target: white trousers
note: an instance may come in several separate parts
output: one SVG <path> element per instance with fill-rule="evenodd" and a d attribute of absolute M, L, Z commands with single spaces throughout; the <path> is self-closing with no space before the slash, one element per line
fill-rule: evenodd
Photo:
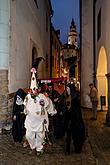
<path fill-rule="evenodd" d="M 43 149 L 43 145 L 45 134 L 45 132 L 36 132 L 28 130 L 26 130 L 26 139 L 27 139 L 31 149 L 37 149 L 35 150 L 39 152 Z"/>

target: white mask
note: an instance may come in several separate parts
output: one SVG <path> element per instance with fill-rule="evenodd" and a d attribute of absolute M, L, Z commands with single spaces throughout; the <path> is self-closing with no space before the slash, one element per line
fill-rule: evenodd
<path fill-rule="evenodd" d="M 22 98 L 18 95 L 17 94 L 16 104 L 18 105 L 22 105 L 23 103 L 23 102 Z"/>

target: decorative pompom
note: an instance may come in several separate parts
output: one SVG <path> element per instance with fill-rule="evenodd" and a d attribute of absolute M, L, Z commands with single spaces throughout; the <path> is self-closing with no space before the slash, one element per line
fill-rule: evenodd
<path fill-rule="evenodd" d="M 28 93 L 32 94 L 30 93 L 32 93 L 32 89 L 28 89 Z"/>
<path fill-rule="evenodd" d="M 43 100 L 42 98 L 39 102 L 39 103 L 41 106 L 45 106 L 44 98 Z"/>
<path fill-rule="evenodd" d="M 31 68 L 31 72 L 36 73 L 37 72 L 35 68 Z"/>

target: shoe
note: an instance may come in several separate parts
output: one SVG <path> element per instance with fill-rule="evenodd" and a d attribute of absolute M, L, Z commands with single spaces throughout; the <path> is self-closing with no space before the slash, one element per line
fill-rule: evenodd
<path fill-rule="evenodd" d="M 29 144 L 26 140 L 23 144 L 23 147 L 26 148 Z"/>
<path fill-rule="evenodd" d="M 42 149 L 41 151 L 37 151 L 37 156 L 39 156 L 43 154 L 44 152 Z"/>

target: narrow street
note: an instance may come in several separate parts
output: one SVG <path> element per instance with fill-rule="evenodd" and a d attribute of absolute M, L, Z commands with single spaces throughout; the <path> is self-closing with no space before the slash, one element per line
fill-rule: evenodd
<path fill-rule="evenodd" d="M 9 134 L 3 133 L 5 134 L 0 135 L 0 165 L 38 165 L 36 164 L 43 165 L 62 165 L 60 164 L 67 165 L 110 165 L 110 128 L 105 125 L 104 126 L 106 112 L 105 111 L 101 112 L 98 112 L 98 119 L 99 120 L 95 121 L 90 120 L 90 117 L 91 111 L 87 109 L 83 109 L 83 117 L 85 122 L 87 135 L 87 138 L 84 144 L 83 149 L 81 154 L 75 154 L 74 152 L 69 155 L 65 155 L 64 150 L 64 139 L 62 140 L 57 141 L 52 145 L 47 147 L 45 154 L 44 154 L 40 157 L 38 157 L 33 153 L 30 154 L 30 149 L 28 148 L 23 148 L 21 144 L 19 144 L 15 146 L 11 135 Z"/>
<path fill-rule="evenodd" d="M 90 146 L 97 165 L 110 165 L 110 137 L 109 139 L 110 135 L 110 127 L 109 127 L 106 125 L 105 124 L 106 113 L 107 113 L 106 111 L 100 112 L 98 112 L 98 121 L 91 121 L 89 116 L 90 112 L 88 113 L 87 109 L 85 113 L 84 112 L 84 117 L 86 125 L 88 138 L 87 137 L 88 141 L 88 142 Z"/>
<path fill-rule="evenodd" d="M 110 121 L 110 38 L 110 0 L 65 0 L 61 1 L 57 0 L 0 0 L 0 165 L 110 165 L 110 128 L 105 124 L 106 114 L 107 116 L 108 124 Z M 37 148 L 38 152 L 42 147 L 42 141 L 43 133 L 46 129 L 45 125 L 48 125 L 48 114 L 55 115 L 56 111 L 58 115 L 55 117 L 54 126 L 55 135 L 57 138 L 57 129 L 59 134 L 64 131 L 62 124 L 63 124 L 65 115 L 64 112 L 71 107 L 75 109 L 78 115 L 77 107 L 80 106 L 76 96 L 78 96 L 82 107 L 87 107 L 89 108 L 81 108 L 86 130 L 86 139 L 80 154 L 76 154 L 74 151 L 74 147 L 71 143 L 71 154 L 67 155 L 65 152 L 65 137 L 59 140 L 55 140 L 53 144 L 48 144 L 45 149 L 45 151 L 40 157 L 35 153 L 31 153 L 30 147 L 24 148 L 22 143 L 15 144 L 14 140 L 19 142 L 20 139 L 15 140 L 12 136 L 12 131 L 6 131 L 5 129 L 9 130 L 13 122 L 14 128 L 17 131 L 19 139 L 23 132 L 22 130 L 25 118 L 24 113 L 28 114 L 27 121 L 24 126 L 27 130 L 27 139 L 34 143 L 31 139 L 38 140 L 33 148 Z M 75 127 L 81 118 L 71 114 L 68 115 L 71 119 L 75 119 L 75 122 L 68 122 L 68 126 Z M 98 119 L 95 112 L 97 103 L 108 108 L 109 111 L 98 111 Z M 80 147 L 81 137 L 79 134 L 74 139 L 75 139 Z M 94 110 L 94 120 L 91 120 L 92 114 L 90 108 L 92 103 Z M 83 129 L 82 123 L 78 128 Z M 77 128 L 73 131 L 79 133 Z M 49 97 L 53 100 L 49 102 Z M 22 90 L 21 94 L 17 91 Z M 54 112 L 45 112 L 50 110 Z M 17 138 L 15 132 L 13 135 Z M 75 97 L 77 101 L 73 101 Z M 79 132 L 83 135 L 83 131 Z M 45 94 L 44 97 L 41 93 Z M 73 105 L 77 102 L 76 106 Z M 41 140 L 41 146 L 39 143 Z"/>

